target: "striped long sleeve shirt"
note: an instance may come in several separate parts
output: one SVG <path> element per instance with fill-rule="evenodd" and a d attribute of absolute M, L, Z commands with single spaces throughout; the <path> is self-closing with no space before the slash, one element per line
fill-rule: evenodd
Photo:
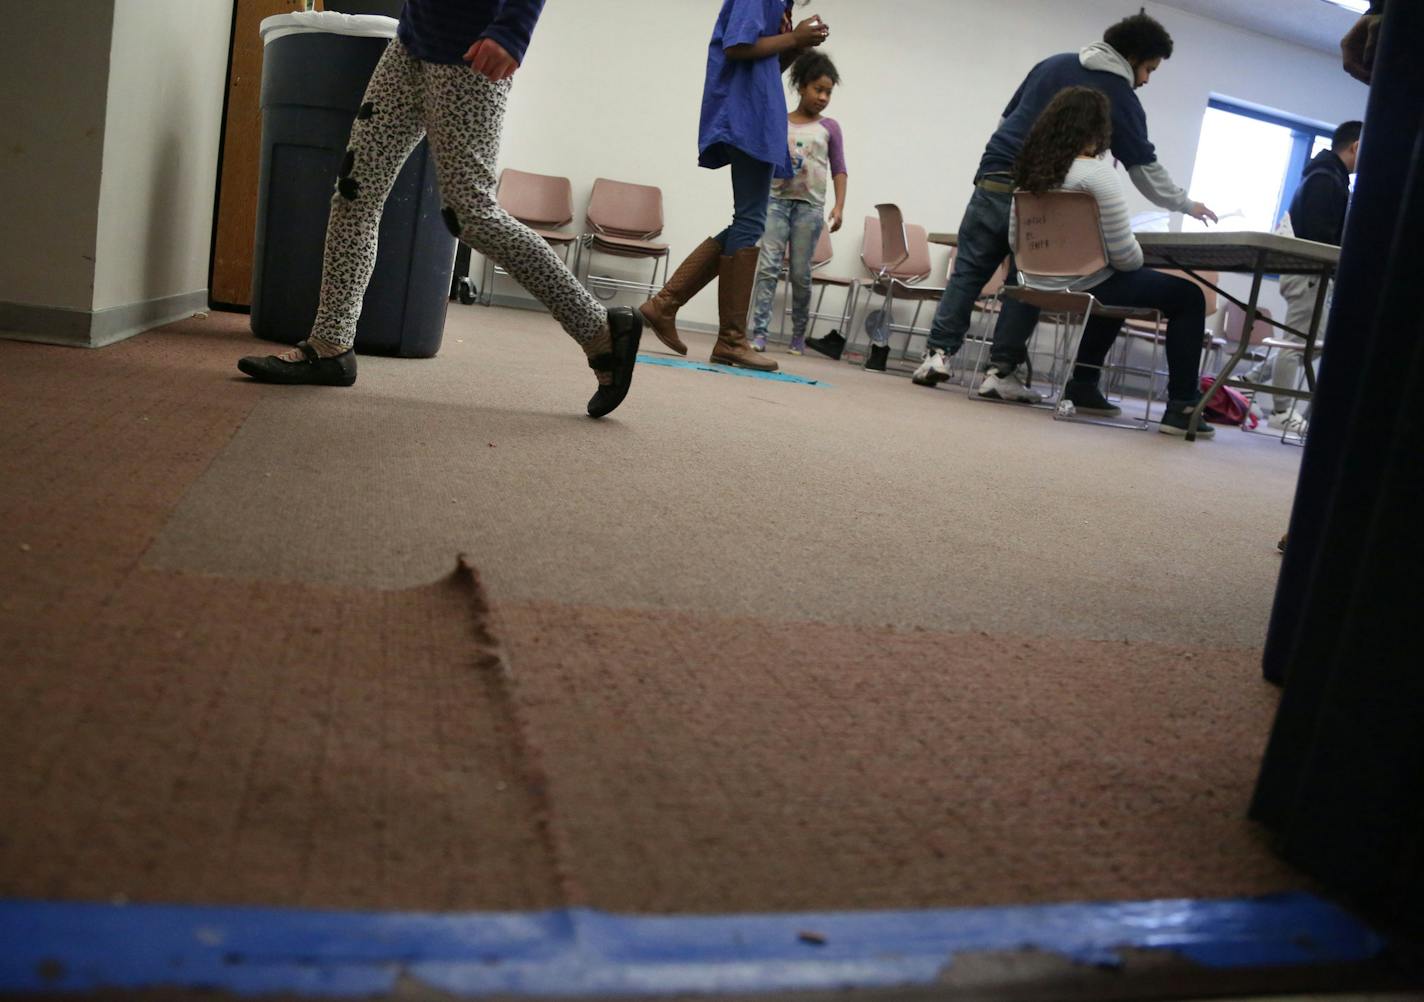
<path fill-rule="evenodd" d="M 1101 224 L 1101 233 L 1109 266 L 1089 276 L 1066 278 L 1025 274 L 1026 283 L 1030 288 L 1059 291 L 1071 288 L 1075 291 L 1085 291 L 1103 282 L 1116 271 L 1133 271 L 1143 267 L 1143 253 L 1131 229 L 1129 211 L 1120 180 L 1115 170 L 1103 160 L 1076 158 L 1060 187 L 1064 190 L 1089 192 L 1098 201 Z M 1017 225 L 1012 208 L 1009 230 L 1011 247 L 1016 248 Z"/>

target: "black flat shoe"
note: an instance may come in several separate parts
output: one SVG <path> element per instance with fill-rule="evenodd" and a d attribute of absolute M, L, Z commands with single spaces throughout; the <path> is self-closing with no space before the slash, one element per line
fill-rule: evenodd
<path fill-rule="evenodd" d="M 612 384 L 600 386 L 588 402 L 587 413 L 594 418 L 603 417 L 618 407 L 626 396 L 630 387 L 643 325 L 643 318 L 640 312 L 629 307 L 616 307 L 608 311 L 608 323 L 612 338 L 611 351 L 589 359 L 590 368 L 603 372 L 612 372 Z"/>
<path fill-rule="evenodd" d="M 354 350 L 349 349 L 337 356 L 322 358 L 305 339 L 296 345 L 305 356 L 301 361 L 287 362 L 275 356 L 248 356 L 239 360 L 238 367 L 241 372 L 261 382 L 290 385 L 352 386 L 356 380 L 357 366 Z"/>

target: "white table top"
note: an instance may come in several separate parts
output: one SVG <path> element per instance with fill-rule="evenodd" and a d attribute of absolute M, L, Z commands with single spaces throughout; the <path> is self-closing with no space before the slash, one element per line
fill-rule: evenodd
<path fill-rule="evenodd" d="M 1245 231 L 1211 231 L 1190 233 L 1148 232 L 1135 234 L 1143 250 L 1146 265 L 1217 271 L 1254 273 L 1258 267 L 1264 272 L 1274 274 L 1317 273 L 1333 271 L 1339 260 L 1340 247 L 1267 232 Z"/>
<path fill-rule="evenodd" d="M 1203 232 L 1180 233 L 1164 232 L 1140 232 L 1135 234 L 1143 250 L 1146 266 L 1184 268 L 1206 271 L 1255 273 L 1259 265 L 1265 274 L 1314 274 L 1333 271 L 1339 260 L 1340 247 L 1267 232 L 1214 230 Z M 953 232 L 937 232 L 927 235 L 930 243 L 957 246 L 957 234 Z"/>

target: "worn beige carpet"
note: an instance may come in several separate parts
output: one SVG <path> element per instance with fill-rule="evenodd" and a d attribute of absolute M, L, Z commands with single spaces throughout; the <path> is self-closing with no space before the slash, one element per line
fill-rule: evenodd
<path fill-rule="evenodd" d="M 238 316 L 198 318 L 95 353 L 0 341 L 0 632 L 0 755 L 19 766 L 1 779 L 0 894 L 65 898 L 252 902 L 382 908 L 532 908 L 565 902 L 628 910 L 689 911 L 944 905 L 1254 893 L 1302 886 L 1242 818 L 1276 698 L 1256 667 L 1299 452 L 1264 436 L 1227 431 L 1208 444 L 1052 422 L 1045 412 L 984 404 L 819 359 L 780 358 L 815 386 L 644 364 L 627 404 L 603 423 L 580 416 L 592 383 L 577 351 L 542 314 L 457 308 L 437 360 L 366 359 L 351 391 L 254 386 L 235 374 L 235 357 L 259 348 Z"/>

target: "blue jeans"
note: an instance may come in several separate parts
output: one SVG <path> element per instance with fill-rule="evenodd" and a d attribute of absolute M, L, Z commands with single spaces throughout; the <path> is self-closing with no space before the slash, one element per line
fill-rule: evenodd
<path fill-rule="evenodd" d="M 1158 308 L 1166 317 L 1165 346 L 1168 368 L 1168 397 L 1171 402 L 1194 404 L 1199 398 L 1199 367 L 1204 338 L 1205 300 L 1201 288 L 1191 281 L 1145 268 L 1134 271 L 1118 271 L 1089 291 L 1104 304 L 1112 306 Z M 1122 325 L 1120 320 L 1098 317 L 1089 320 L 1080 342 L 1073 376 L 1074 380 L 1097 384 L 1103 362 L 1117 337 Z"/>
<path fill-rule="evenodd" d="M 726 147 L 731 169 L 734 203 L 733 223 L 714 238 L 721 245 L 723 255 L 729 256 L 740 250 L 757 245 L 765 227 L 772 178 L 774 169 L 771 164 L 754 158 L 733 147 Z"/>
<path fill-rule="evenodd" d="M 971 324 L 975 302 L 1000 265 L 1010 253 L 1008 232 L 1011 195 L 1006 192 L 994 192 L 976 186 L 959 227 L 957 248 L 952 272 L 932 323 L 927 347 L 953 354 L 960 349 Z M 1039 310 L 1022 303 L 1007 299 L 1002 301 L 990 354 L 991 362 L 1010 368 L 1027 359 L 1027 345 L 1036 328 Z M 1016 281 L 1016 271 L 1011 260 L 1009 270 L 1010 282 Z"/>
<path fill-rule="evenodd" d="M 807 325 L 811 295 L 812 258 L 824 224 L 823 205 L 803 201 L 771 198 L 765 230 L 762 238 L 756 285 L 753 293 L 752 336 L 765 335 L 783 262 L 787 263 L 792 295 L 792 324 L 794 337 L 804 337 Z"/>

